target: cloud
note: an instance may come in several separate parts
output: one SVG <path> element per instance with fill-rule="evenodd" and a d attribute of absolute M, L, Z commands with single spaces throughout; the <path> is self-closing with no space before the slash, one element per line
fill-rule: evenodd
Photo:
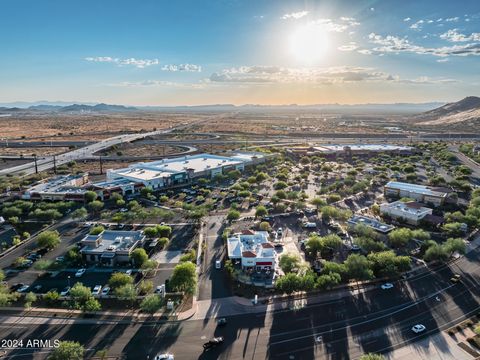
<path fill-rule="evenodd" d="M 213 73 L 207 80 L 208 82 L 222 84 L 248 84 L 255 85 L 278 84 L 321 84 L 325 85 L 349 83 L 368 82 L 383 82 L 417 84 L 439 84 L 456 81 L 452 79 L 433 79 L 425 77 L 420 77 L 416 79 L 401 79 L 398 75 L 394 75 L 383 72 L 373 68 L 350 66 L 342 66 L 322 68 L 288 68 L 272 66 L 245 66 L 234 68 L 225 69 L 219 72 Z"/>
<path fill-rule="evenodd" d="M 410 30 L 411 29 L 419 31 L 423 28 L 423 25 L 425 21 L 423 20 L 418 20 L 418 21 L 414 23 L 410 26 Z"/>
<path fill-rule="evenodd" d="M 378 54 L 393 53 L 400 53 L 402 52 L 438 56 L 438 57 L 480 55 L 480 43 L 473 43 L 458 45 L 439 47 L 426 47 L 413 44 L 406 38 L 401 38 L 391 35 L 383 36 L 373 33 L 368 36 L 370 42 L 379 46 L 373 48 L 372 51 Z"/>
<path fill-rule="evenodd" d="M 448 62 L 449 60 L 449 58 L 440 58 L 442 59 L 437 59 L 436 62 L 443 63 Z"/>
<path fill-rule="evenodd" d="M 338 47 L 338 50 L 343 51 L 353 51 L 357 49 L 358 49 L 358 47 L 355 42 L 351 42 L 348 44 L 342 45 Z"/>
<path fill-rule="evenodd" d="M 459 21 L 459 17 L 452 17 L 450 18 L 446 18 L 445 21 L 448 22 L 457 22 Z"/>
<path fill-rule="evenodd" d="M 407 17 L 403 19 L 404 22 L 408 22 L 412 19 L 409 17 Z"/>
<path fill-rule="evenodd" d="M 451 29 L 446 32 L 440 35 L 440 38 L 451 42 L 461 42 L 476 41 L 480 41 L 480 33 L 471 33 L 470 35 L 466 35 L 458 32 L 458 29 Z"/>
<path fill-rule="evenodd" d="M 372 53 L 372 51 L 367 49 L 361 49 L 357 51 L 359 53 L 365 55 L 371 55 Z"/>
<path fill-rule="evenodd" d="M 290 19 L 299 19 L 307 15 L 308 15 L 309 12 L 307 11 L 301 11 L 297 12 L 289 13 L 283 15 L 283 16 L 280 18 L 285 20 Z"/>
<path fill-rule="evenodd" d="M 128 58 L 120 59 L 122 58 L 102 57 L 86 57 L 85 60 L 90 62 L 107 63 L 111 63 L 115 64 L 119 66 L 133 66 L 139 68 L 144 68 L 150 66 L 159 64 L 159 59 L 144 59 Z"/>
<path fill-rule="evenodd" d="M 163 71 L 178 72 L 199 72 L 203 71 L 200 65 L 190 64 L 186 63 L 188 64 L 171 64 L 163 65 L 162 68 Z"/>
<path fill-rule="evenodd" d="M 175 82 L 160 80 L 142 80 L 144 81 L 132 82 L 123 82 L 111 84 L 108 84 L 108 86 L 119 87 L 134 87 L 132 88 L 141 87 L 154 87 L 181 88 L 200 89 L 205 88 L 205 84 L 197 83 L 185 83 Z"/>
<path fill-rule="evenodd" d="M 350 29 L 353 27 L 360 25 L 360 24 L 355 18 L 351 17 L 341 17 L 335 21 L 331 19 L 327 18 L 323 18 L 312 21 L 310 24 L 318 25 L 323 27 L 329 32 L 338 32 L 340 33 Z"/>

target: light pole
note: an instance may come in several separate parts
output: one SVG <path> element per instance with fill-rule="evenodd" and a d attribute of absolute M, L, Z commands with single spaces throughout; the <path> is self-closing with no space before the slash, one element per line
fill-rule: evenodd
<path fill-rule="evenodd" d="M 68 276 L 68 287 L 70 287 L 70 280 L 71 276 L 69 274 Z"/>

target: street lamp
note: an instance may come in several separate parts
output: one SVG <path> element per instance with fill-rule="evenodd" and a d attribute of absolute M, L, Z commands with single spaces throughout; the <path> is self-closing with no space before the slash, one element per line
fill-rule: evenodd
<path fill-rule="evenodd" d="M 71 276 L 69 274 L 68 276 L 68 285 L 70 288 L 70 280 Z"/>

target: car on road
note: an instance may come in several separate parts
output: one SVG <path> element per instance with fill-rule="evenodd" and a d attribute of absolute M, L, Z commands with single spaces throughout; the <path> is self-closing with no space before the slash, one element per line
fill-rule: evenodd
<path fill-rule="evenodd" d="M 64 256 L 58 256 L 60 257 L 56 257 L 55 261 L 58 262 L 62 262 L 66 259 L 65 258 Z"/>
<path fill-rule="evenodd" d="M 108 294 L 110 291 L 110 287 L 106 286 L 102 289 L 101 295 L 104 296 L 108 295 Z"/>
<path fill-rule="evenodd" d="M 222 337 L 216 337 L 203 344 L 203 348 L 205 349 L 209 349 L 217 346 L 223 343 L 224 342 L 224 338 Z"/>
<path fill-rule="evenodd" d="M 154 360 L 174 360 L 174 355 L 169 353 L 162 353 L 164 354 L 159 354 L 154 357 Z"/>
<path fill-rule="evenodd" d="M 64 288 L 60 293 L 61 296 L 67 296 L 69 293 L 71 288 L 72 287 L 68 286 Z"/>
<path fill-rule="evenodd" d="M 217 319 L 217 325 L 219 326 L 223 326 L 227 324 L 227 322 L 226 318 L 221 318 Z"/>
<path fill-rule="evenodd" d="M 457 274 L 456 274 L 449 280 L 453 283 L 457 283 L 460 282 L 461 279 L 461 275 Z"/>
<path fill-rule="evenodd" d="M 21 293 L 26 292 L 29 288 L 30 286 L 26 284 L 17 289 L 17 292 Z"/>
<path fill-rule="evenodd" d="M 393 288 L 395 286 L 391 283 L 386 283 L 381 285 L 381 289 L 386 290 Z"/>
<path fill-rule="evenodd" d="M 92 295 L 99 295 L 102 289 L 102 286 L 101 285 L 97 285 L 93 288 L 92 293 Z"/>
<path fill-rule="evenodd" d="M 86 269 L 84 268 L 79 269 L 75 274 L 75 277 L 81 277 L 86 271 Z"/>
<path fill-rule="evenodd" d="M 124 272 L 128 275 L 132 275 L 132 269 L 129 269 Z"/>
<path fill-rule="evenodd" d="M 216 260 L 215 263 L 215 268 L 217 269 L 221 269 L 221 262 L 220 260 Z"/>
<path fill-rule="evenodd" d="M 411 328 L 412 331 L 417 334 L 422 332 L 426 330 L 426 327 L 422 324 L 417 324 L 415 325 Z"/>
<path fill-rule="evenodd" d="M 157 286 L 154 292 L 156 294 L 163 294 L 165 290 L 165 285 L 160 285 L 158 286 Z"/>

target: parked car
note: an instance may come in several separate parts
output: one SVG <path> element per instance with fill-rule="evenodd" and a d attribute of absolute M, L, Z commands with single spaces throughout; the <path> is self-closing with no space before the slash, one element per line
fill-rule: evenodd
<path fill-rule="evenodd" d="M 395 286 L 391 283 L 386 283 L 381 285 L 381 289 L 385 290 L 393 288 Z"/>
<path fill-rule="evenodd" d="M 215 347 L 223 343 L 224 342 L 224 338 L 222 337 L 216 337 L 203 344 L 203 348 L 205 349 L 209 349 L 213 347 Z"/>
<path fill-rule="evenodd" d="M 17 289 L 17 292 L 21 293 L 26 292 L 29 288 L 30 286 L 26 284 Z"/>
<path fill-rule="evenodd" d="M 11 286 L 10 290 L 12 291 L 16 291 L 25 285 L 26 284 L 20 283 L 16 284 L 15 284 Z"/>
<path fill-rule="evenodd" d="M 106 286 L 102 289 L 101 295 L 104 296 L 108 295 L 109 291 L 110 291 L 110 287 Z"/>
<path fill-rule="evenodd" d="M 72 287 L 68 286 L 64 288 L 60 293 L 61 296 L 67 296 L 69 293 L 71 288 Z"/>
<path fill-rule="evenodd" d="M 226 318 L 221 318 L 217 319 L 217 325 L 219 326 L 223 326 L 227 324 L 227 322 Z"/>
<path fill-rule="evenodd" d="M 93 288 L 92 293 L 92 295 L 99 295 L 102 289 L 102 286 L 101 285 L 97 285 Z"/>
<path fill-rule="evenodd" d="M 83 275 L 86 271 L 86 269 L 84 268 L 79 269 L 75 274 L 75 277 L 79 277 L 83 276 Z"/>
<path fill-rule="evenodd" d="M 55 261 L 58 262 L 62 262 L 66 259 L 65 258 L 64 256 L 58 256 L 60 257 L 56 257 Z"/>
<path fill-rule="evenodd" d="M 456 274 L 449 280 L 454 283 L 458 283 L 461 279 L 461 275 L 457 274 Z"/>
<path fill-rule="evenodd" d="M 174 360 L 174 355 L 172 354 L 166 353 L 162 353 L 164 354 L 159 354 L 154 357 L 154 360 Z"/>
<path fill-rule="evenodd" d="M 422 324 L 417 324 L 413 326 L 411 330 L 415 333 L 417 334 L 422 332 L 426 330 L 426 327 Z"/>
<path fill-rule="evenodd" d="M 125 273 L 128 275 L 132 275 L 132 269 L 128 269 L 128 271 L 127 269 Z"/>

